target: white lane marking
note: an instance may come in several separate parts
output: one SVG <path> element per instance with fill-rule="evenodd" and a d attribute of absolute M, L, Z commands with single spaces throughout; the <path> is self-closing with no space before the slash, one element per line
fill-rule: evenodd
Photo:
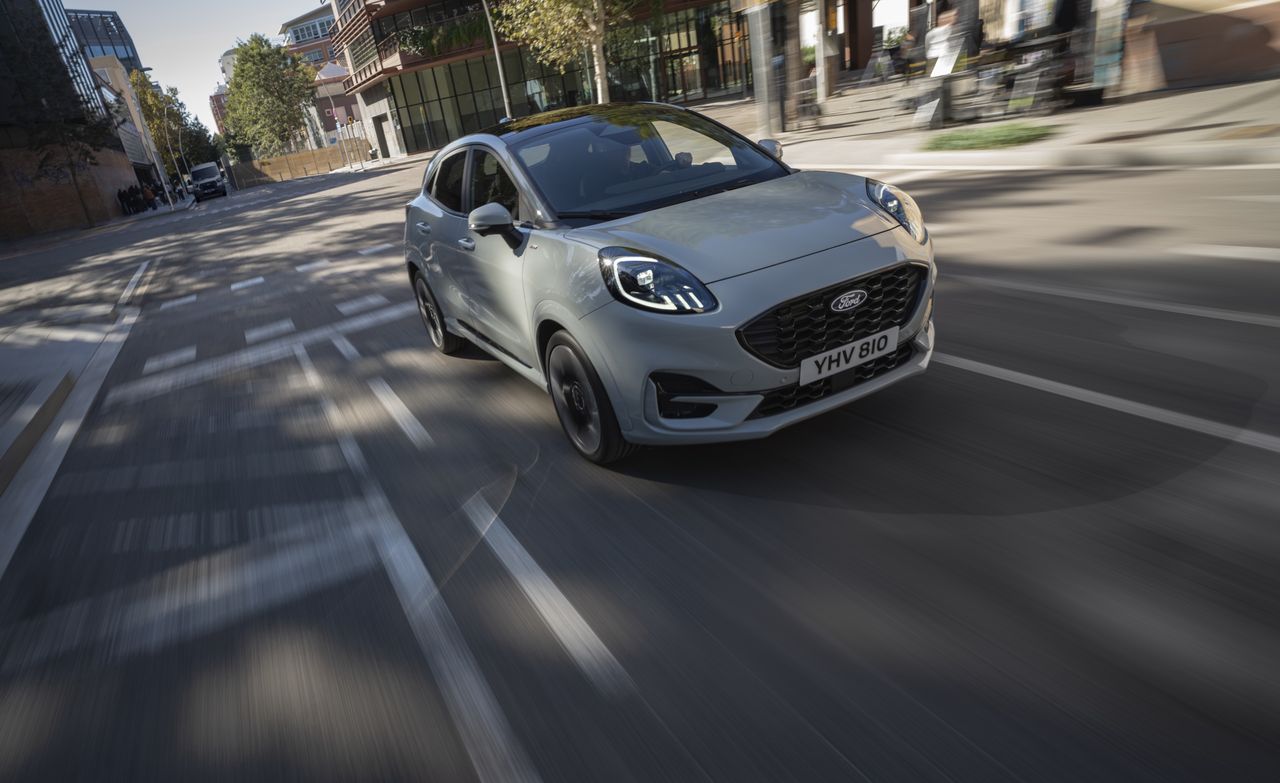
<path fill-rule="evenodd" d="M 370 472 L 356 440 L 349 434 L 332 399 L 325 394 L 323 405 L 349 467 L 362 479 L 364 496 L 372 519 L 379 523 L 373 536 L 375 546 L 413 632 L 433 674 L 481 783 L 537 783 L 540 779 L 488 685 L 438 587 L 379 484 Z M 322 382 L 304 347 L 298 345 L 297 354 L 306 375 L 318 390 Z"/>
<path fill-rule="evenodd" d="M 394 244 L 390 243 L 381 244 L 359 250 L 357 254 L 364 255 L 370 255 L 384 251 L 394 247 Z"/>
<path fill-rule="evenodd" d="M 206 381 L 228 373 L 243 370 L 276 361 L 292 354 L 295 347 L 330 339 L 334 336 L 379 326 L 416 313 L 416 303 L 406 302 L 332 324 L 245 348 L 230 354 L 205 360 L 191 366 L 118 385 L 105 397 L 104 407 L 126 402 L 138 402 Z"/>
<path fill-rule="evenodd" d="M 1280 328 L 1280 316 L 1275 316 L 1176 303 L 1151 301 L 1046 284 L 1026 283 L 960 275 L 949 275 L 947 279 L 979 286 L 1053 296 L 1205 318 L 1275 328 Z"/>
<path fill-rule="evenodd" d="M 418 420 L 382 377 L 369 379 L 368 384 L 377 398 L 411 442 L 420 450 L 434 445 L 434 440 Z"/>
<path fill-rule="evenodd" d="M 630 676 L 568 599 L 509 530 L 481 495 L 476 493 L 464 506 L 464 511 L 482 538 L 506 568 L 565 650 L 592 683 L 603 693 L 616 696 L 630 692 L 634 685 Z"/>
<path fill-rule="evenodd" d="M 187 296 L 161 303 L 159 307 L 160 310 L 165 310 L 170 308 L 188 304 L 195 302 L 198 298 L 198 294 L 192 294 Z"/>
<path fill-rule="evenodd" d="M 321 386 L 321 379 L 304 345 L 300 344 L 293 345 L 293 352 L 302 367 L 305 379 L 310 387 L 318 390 Z M 331 421 L 336 420 L 330 415 Z M 326 408 L 326 414 L 330 413 Z"/>
<path fill-rule="evenodd" d="M 1053 381 L 951 355 L 935 353 L 932 360 L 941 364 L 1052 394 L 1186 430 L 1280 454 L 1280 437 L 1244 429 Z"/>
<path fill-rule="evenodd" d="M 121 307 L 127 304 L 138 284 L 142 276 L 150 264 L 149 259 L 142 262 L 126 286 L 122 294 L 117 303 L 117 307 Z"/>
<path fill-rule="evenodd" d="M 287 318 L 245 330 L 244 335 L 247 343 L 252 344 L 267 339 L 290 333 L 296 330 L 294 322 Z"/>
<path fill-rule="evenodd" d="M 138 317 L 138 310 L 131 308 L 122 313 L 92 356 L 43 437 L 39 440 L 0 497 L 0 544 L 0 578 L 2 578 L 19 543 L 29 526 L 101 387 Z"/>
<path fill-rule="evenodd" d="M 307 272 L 322 268 L 329 265 L 330 261 L 326 258 L 321 260 L 315 261 L 295 266 L 295 271 L 300 272 Z"/>
<path fill-rule="evenodd" d="M 1280 262 L 1280 248 L 1255 247 L 1211 244 L 1194 244 L 1176 248 L 1170 248 L 1167 252 L 1179 255 L 1209 258 L 1216 258 L 1270 262 Z"/>
<path fill-rule="evenodd" d="M 196 346 L 188 346 L 174 351 L 149 358 L 145 363 L 142 373 L 146 375 L 163 370 L 169 369 L 189 362 L 195 359 L 197 350 Z"/>
<path fill-rule="evenodd" d="M 348 316 L 361 311 L 389 304 L 388 300 L 381 295 L 373 294 L 337 304 L 336 307 L 342 314 Z"/>
<path fill-rule="evenodd" d="M 231 291 L 237 291 L 249 287 L 261 284 L 265 282 L 264 277 L 259 276 L 257 277 L 241 281 L 231 284 L 229 287 Z"/>
<path fill-rule="evenodd" d="M 360 359 L 361 355 L 354 345 L 344 336 L 339 335 L 332 338 L 331 342 L 344 358 L 349 361 L 354 361 Z"/>

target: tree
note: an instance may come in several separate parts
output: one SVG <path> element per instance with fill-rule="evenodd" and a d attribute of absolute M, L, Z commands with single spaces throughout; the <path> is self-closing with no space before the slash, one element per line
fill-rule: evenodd
<path fill-rule="evenodd" d="M 494 8 L 497 27 L 505 38 L 527 45 L 539 61 L 562 70 L 575 63 L 585 49 L 591 52 L 598 103 L 606 103 L 610 101 L 605 50 L 606 35 L 610 27 L 629 20 L 639 0 L 505 0 Z"/>
<path fill-rule="evenodd" d="M 228 88 L 226 126 L 237 138 L 250 144 L 260 152 L 270 155 L 282 153 L 305 129 L 306 107 L 313 99 L 315 71 L 296 55 L 279 46 L 274 45 L 262 34 L 255 34 L 246 41 L 240 42 L 236 49 L 236 66 Z"/>
<path fill-rule="evenodd" d="M 217 149 L 206 127 L 188 111 L 175 87 L 160 88 L 153 84 L 143 72 L 135 70 L 130 75 L 130 83 L 138 98 L 144 120 L 170 177 L 184 176 L 192 165 L 214 160 L 218 157 Z"/>
<path fill-rule="evenodd" d="M 35 168 L 35 178 L 66 182 L 68 178 L 75 188 L 86 225 L 92 225 L 93 221 L 80 188 L 80 173 L 98 162 L 95 153 L 105 148 L 123 149 L 115 132 L 115 120 L 96 93 L 82 96 L 72 84 L 38 7 L 26 8 L 20 6 L 0 15 L 0 68 L 6 72 L 5 84 L 0 89 L 0 103 L 7 107 L 6 124 L 15 126 L 16 134 L 37 157 Z"/>

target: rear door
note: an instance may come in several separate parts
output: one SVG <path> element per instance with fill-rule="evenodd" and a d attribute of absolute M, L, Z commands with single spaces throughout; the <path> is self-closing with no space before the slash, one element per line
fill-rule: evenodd
<path fill-rule="evenodd" d="M 407 251 L 414 255 L 426 271 L 427 279 L 447 321 L 469 320 L 470 306 L 467 301 L 464 282 L 467 270 L 461 267 L 464 251 L 460 242 L 469 236 L 465 212 L 464 198 L 469 148 L 454 151 L 436 167 L 419 196 L 410 203 L 407 214 L 406 231 Z"/>
<path fill-rule="evenodd" d="M 524 255 L 528 245 L 528 229 L 518 229 L 520 238 L 492 234 L 485 237 L 468 230 L 468 236 L 474 243 L 474 249 L 469 252 L 471 269 L 467 278 L 467 295 L 471 302 L 476 328 L 505 352 L 527 366 L 538 366 L 526 306 L 523 278 Z M 527 209 L 517 185 L 495 151 L 478 145 L 473 150 L 468 177 L 468 210 L 490 203 L 499 203 L 511 213 L 516 224 L 522 223 L 522 209 Z"/>

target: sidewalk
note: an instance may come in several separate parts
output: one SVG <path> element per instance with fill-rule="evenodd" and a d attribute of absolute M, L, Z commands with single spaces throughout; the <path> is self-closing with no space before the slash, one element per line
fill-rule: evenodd
<path fill-rule="evenodd" d="M 70 239 L 89 237 L 97 234 L 121 230 L 138 222 L 167 216 L 190 209 L 195 203 L 194 198 L 189 195 L 182 200 L 175 202 L 172 210 L 167 202 L 153 210 L 114 218 L 87 228 L 78 228 L 36 235 L 10 242 L 0 244 L 0 261 L 23 254 L 34 252 L 57 245 Z"/>
<path fill-rule="evenodd" d="M 1042 166 L 1227 165 L 1280 164 L 1280 79 L 1159 94 L 1142 99 L 1087 109 L 1076 109 L 1045 117 L 1020 118 L 1012 121 L 1054 127 L 1056 132 L 1044 141 L 1013 148 L 957 152 L 924 152 L 924 147 L 932 136 L 960 128 L 980 128 L 993 123 L 971 123 L 935 132 L 911 128 L 912 113 L 899 104 L 904 91 L 900 82 L 862 86 L 847 85 L 823 106 L 823 116 L 817 125 L 776 134 L 784 144 L 787 162 L 800 165 L 917 166 Z M 758 137 L 753 101 L 737 100 L 693 107 L 753 139 Z"/>

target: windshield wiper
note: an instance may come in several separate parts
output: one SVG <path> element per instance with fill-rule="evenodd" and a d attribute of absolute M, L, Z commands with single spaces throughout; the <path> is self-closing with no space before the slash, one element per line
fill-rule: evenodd
<path fill-rule="evenodd" d="M 631 216 L 637 213 L 633 211 L 621 210 L 586 210 L 584 211 L 568 211 L 556 213 L 557 218 L 611 219 Z"/>

